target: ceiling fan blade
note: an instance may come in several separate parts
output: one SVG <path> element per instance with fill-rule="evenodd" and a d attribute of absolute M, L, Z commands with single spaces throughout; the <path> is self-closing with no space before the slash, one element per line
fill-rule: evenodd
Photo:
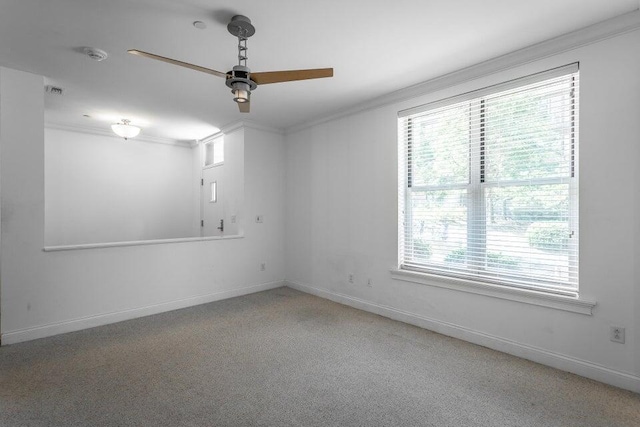
<path fill-rule="evenodd" d="M 227 74 L 222 72 L 192 64 L 177 60 L 165 57 L 142 51 L 134 49 L 132 49 L 127 52 L 134 55 L 135 55 L 153 59 L 172 64 L 180 66 L 212 75 L 225 78 L 227 77 Z"/>
<path fill-rule="evenodd" d="M 239 111 L 242 113 L 249 113 L 250 111 L 250 102 L 246 102 L 242 103 L 237 103 L 239 107 Z"/>
<path fill-rule="evenodd" d="M 322 69 L 292 70 L 286 71 L 262 72 L 250 73 L 250 78 L 259 85 L 266 84 L 301 80 L 322 78 L 331 77 L 333 76 L 333 68 L 324 68 Z"/>

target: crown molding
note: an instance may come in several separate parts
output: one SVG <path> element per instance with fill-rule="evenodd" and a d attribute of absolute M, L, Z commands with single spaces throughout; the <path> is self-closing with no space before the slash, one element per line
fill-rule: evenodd
<path fill-rule="evenodd" d="M 285 131 L 284 129 L 274 127 L 270 126 L 260 123 L 252 121 L 248 121 L 244 120 L 243 123 L 245 128 L 248 128 L 260 131 L 275 133 L 279 135 L 284 135 Z"/>
<path fill-rule="evenodd" d="M 134 138 L 139 141 L 158 143 L 193 148 L 198 146 L 200 142 L 206 143 L 219 136 L 230 133 L 241 128 L 246 128 L 275 133 L 280 135 L 284 135 L 284 130 L 279 128 L 271 127 L 257 122 L 246 120 L 238 120 L 222 126 L 221 130 L 213 134 L 199 140 L 176 140 L 168 138 L 140 135 Z M 109 129 L 96 127 L 72 125 L 52 122 L 45 122 L 45 128 L 85 133 L 116 138 L 121 139 L 112 133 Z"/>
<path fill-rule="evenodd" d="M 305 122 L 286 128 L 284 134 L 291 134 L 327 122 L 384 106 L 418 97 L 499 72 L 598 42 L 640 29 L 640 10 L 636 10 L 539 43 L 494 58 L 387 94 L 314 120 Z"/>
<path fill-rule="evenodd" d="M 220 134 L 228 134 L 240 129 L 244 127 L 244 122 L 242 121 L 235 121 L 221 126 L 221 131 L 214 135 L 216 135 L 216 136 Z"/>
<path fill-rule="evenodd" d="M 231 122 L 221 127 L 221 133 L 228 133 L 241 127 L 280 134 L 280 135 L 284 134 L 284 130 L 282 129 L 266 125 L 254 121 L 248 120 L 240 120 Z"/>
<path fill-rule="evenodd" d="M 229 134 L 235 131 L 244 127 L 243 122 L 241 121 L 236 121 L 229 124 L 222 126 L 220 130 L 215 133 L 205 137 L 195 142 L 197 146 L 198 143 L 207 143 L 217 138 L 226 134 Z"/>
<path fill-rule="evenodd" d="M 251 129 L 275 133 L 279 135 L 284 135 L 284 130 L 278 128 L 272 127 L 258 123 L 253 121 L 243 120 L 239 120 L 228 123 L 222 126 L 220 131 L 206 137 L 198 141 L 194 141 L 197 146 L 198 142 L 206 143 L 218 137 L 235 131 L 239 129 L 249 128 Z"/>
<path fill-rule="evenodd" d="M 44 127 L 48 129 L 62 130 L 67 131 L 110 137 L 118 139 L 122 139 L 106 128 L 102 128 L 86 126 L 81 126 L 49 122 L 45 122 Z M 182 147 L 187 148 L 192 148 L 197 146 L 197 142 L 190 141 L 176 140 L 168 138 L 159 137 L 144 135 L 135 136 L 135 140 L 144 142 L 157 143 Z"/>

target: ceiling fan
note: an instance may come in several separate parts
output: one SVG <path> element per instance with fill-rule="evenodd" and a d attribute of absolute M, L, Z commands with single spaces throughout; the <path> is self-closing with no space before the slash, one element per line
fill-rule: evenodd
<path fill-rule="evenodd" d="M 231 89 L 234 101 L 238 103 L 240 112 L 247 114 L 250 110 L 250 93 L 259 85 L 283 82 L 331 77 L 333 76 L 333 68 L 278 71 L 266 72 L 252 72 L 247 65 L 247 39 L 255 34 L 255 28 L 251 23 L 250 19 L 242 15 L 235 15 L 227 26 L 228 31 L 238 38 L 238 65 L 234 66 L 232 70 L 226 73 L 135 49 L 128 50 L 128 53 L 161 61 L 224 78 L 227 86 Z"/>

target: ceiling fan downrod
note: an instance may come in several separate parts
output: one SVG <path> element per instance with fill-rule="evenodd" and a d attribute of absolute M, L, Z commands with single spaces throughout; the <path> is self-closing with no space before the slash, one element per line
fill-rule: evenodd
<path fill-rule="evenodd" d="M 250 79 L 250 70 L 247 65 L 248 52 L 247 42 L 248 38 L 255 34 L 255 29 L 251 23 L 250 19 L 242 15 L 235 15 L 227 27 L 229 32 L 238 38 L 238 65 L 233 67 L 226 81 L 226 85 L 230 88 L 234 96 L 233 100 L 239 104 L 249 104 L 251 91 L 257 87 L 256 83 Z"/>
<path fill-rule="evenodd" d="M 230 33 L 238 38 L 238 65 L 246 67 L 246 62 L 248 58 L 247 53 L 248 48 L 247 43 L 248 38 L 255 34 L 255 27 L 251 24 L 251 20 L 247 17 L 242 15 L 236 15 L 231 20 L 227 26 L 227 28 Z"/>
<path fill-rule="evenodd" d="M 248 58 L 247 53 L 248 48 L 247 45 L 247 40 L 249 40 L 245 37 L 238 36 L 238 65 L 247 67 L 246 63 Z"/>

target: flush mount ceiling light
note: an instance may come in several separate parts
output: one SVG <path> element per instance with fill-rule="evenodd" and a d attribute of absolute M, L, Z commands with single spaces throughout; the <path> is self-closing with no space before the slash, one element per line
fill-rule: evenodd
<path fill-rule="evenodd" d="M 112 124 L 111 127 L 114 133 L 119 136 L 125 139 L 132 138 L 136 137 L 140 132 L 141 129 L 138 127 L 130 124 L 130 120 L 122 119 L 120 123 Z"/>

